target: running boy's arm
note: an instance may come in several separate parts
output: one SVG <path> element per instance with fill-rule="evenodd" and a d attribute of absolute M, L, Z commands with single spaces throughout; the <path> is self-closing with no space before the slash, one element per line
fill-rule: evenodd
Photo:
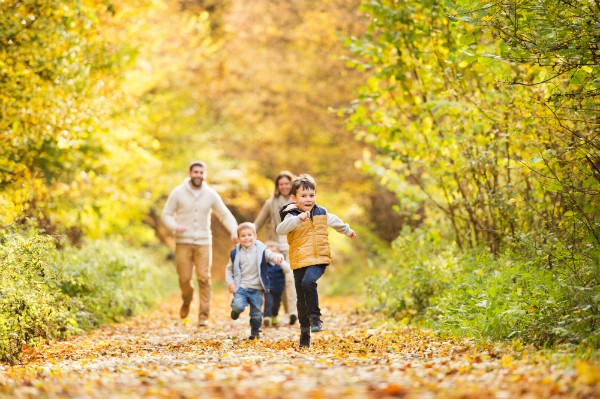
<path fill-rule="evenodd" d="M 350 228 L 348 224 L 344 223 L 339 217 L 331 213 L 327 213 L 327 225 L 342 234 L 344 234 L 351 238 L 356 238 L 356 233 Z"/>
<path fill-rule="evenodd" d="M 265 252 L 265 257 L 267 262 L 270 263 L 274 263 L 279 265 L 284 261 L 284 257 L 283 254 L 281 254 L 275 253 L 268 249 L 266 249 Z"/>
<path fill-rule="evenodd" d="M 277 225 L 276 230 L 277 234 L 282 235 L 286 235 L 293 230 L 301 225 L 302 219 L 301 221 L 300 216 L 296 216 L 288 214 L 282 222 Z"/>
<path fill-rule="evenodd" d="M 237 288 L 234 281 L 233 274 L 233 264 L 231 260 L 230 258 L 226 267 L 225 274 L 226 282 L 228 286 L 230 292 L 234 294 L 237 289 Z"/>

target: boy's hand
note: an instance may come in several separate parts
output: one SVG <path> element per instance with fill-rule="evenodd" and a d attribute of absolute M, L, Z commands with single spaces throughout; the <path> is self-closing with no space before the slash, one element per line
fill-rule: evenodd
<path fill-rule="evenodd" d="M 357 237 L 357 235 L 353 230 L 350 235 L 348 237 L 352 239 L 358 238 Z"/>
<path fill-rule="evenodd" d="M 235 293 L 237 289 L 236 285 L 232 283 L 228 287 L 230 293 L 233 294 Z"/>
<path fill-rule="evenodd" d="M 284 258 L 285 257 L 281 254 L 277 254 L 273 261 L 275 264 L 279 265 L 283 262 Z"/>
<path fill-rule="evenodd" d="M 308 211 L 300 213 L 298 217 L 299 217 L 301 221 L 303 221 L 310 217 L 310 213 L 311 212 Z"/>

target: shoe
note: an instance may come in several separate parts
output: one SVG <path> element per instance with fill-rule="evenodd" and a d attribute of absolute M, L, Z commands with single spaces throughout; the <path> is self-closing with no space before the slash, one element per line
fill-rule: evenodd
<path fill-rule="evenodd" d="M 203 321 L 199 321 L 198 326 L 199 327 L 207 327 L 209 323 L 207 322 L 209 321 L 204 320 Z"/>
<path fill-rule="evenodd" d="M 311 328 L 311 332 L 319 332 L 323 331 L 322 322 L 319 316 L 311 316 L 310 319 Z"/>
<path fill-rule="evenodd" d="M 322 326 L 322 323 L 317 323 L 319 324 L 312 325 L 310 329 L 312 330 L 310 331 L 314 333 L 318 332 L 322 332 L 324 330 Z"/>
<path fill-rule="evenodd" d="M 289 325 L 294 325 L 298 319 L 297 315 L 293 314 L 291 315 L 290 316 Z"/>
<path fill-rule="evenodd" d="M 260 339 L 260 332 L 258 331 L 251 331 L 251 335 L 248 338 L 248 340 L 256 340 Z"/>
<path fill-rule="evenodd" d="M 263 324 L 266 329 L 272 325 L 272 321 L 271 317 L 264 317 L 263 320 Z"/>
<path fill-rule="evenodd" d="M 231 317 L 233 320 L 237 320 L 239 317 L 240 313 L 237 312 L 233 310 L 231 312 Z"/>
<path fill-rule="evenodd" d="M 180 317 L 183 319 L 187 317 L 189 313 L 190 309 L 190 304 L 188 303 L 183 303 L 180 309 Z"/>
<path fill-rule="evenodd" d="M 277 317 L 272 317 L 271 319 L 271 323 L 273 327 L 277 327 L 278 325 L 278 321 Z"/>
<path fill-rule="evenodd" d="M 300 348 L 306 347 L 306 348 L 310 347 L 311 331 L 309 327 L 301 327 L 300 341 L 299 344 Z"/>

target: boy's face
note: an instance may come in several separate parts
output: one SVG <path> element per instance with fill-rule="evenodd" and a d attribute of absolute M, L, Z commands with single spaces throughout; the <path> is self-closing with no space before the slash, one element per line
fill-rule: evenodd
<path fill-rule="evenodd" d="M 238 238 L 240 241 L 241 245 L 245 248 L 247 248 L 254 244 L 255 239 L 256 241 L 256 236 L 255 232 L 251 229 L 249 228 L 245 228 L 247 229 L 243 229 L 238 232 Z"/>
<path fill-rule="evenodd" d="M 311 189 L 305 189 L 300 186 L 296 193 L 296 195 L 292 195 L 292 199 L 296 204 L 298 208 L 303 212 L 310 211 L 314 207 L 316 199 L 316 194 L 315 190 Z"/>

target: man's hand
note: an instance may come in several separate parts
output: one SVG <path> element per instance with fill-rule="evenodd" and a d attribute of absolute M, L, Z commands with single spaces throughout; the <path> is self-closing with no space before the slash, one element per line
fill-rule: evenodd
<path fill-rule="evenodd" d="M 281 254 L 277 254 L 274 259 L 273 262 L 278 265 L 279 265 L 283 262 L 284 258 L 285 257 Z"/>
<path fill-rule="evenodd" d="M 231 235 L 230 237 L 231 241 L 235 244 L 239 243 L 239 239 L 237 235 Z"/>
<path fill-rule="evenodd" d="M 310 213 L 311 212 L 308 211 L 300 213 L 298 217 L 299 217 L 301 221 L 303 221 L 310 217 Z"/>
<path fill-rule="evenodd" d="M 235 293 L 237 289 L 236 285 L 232 283 L 228 287 L 230 293 L 233 294 Z"/>
<path fill-rule="evenodd" d="M 187 230 L 187 227 L 183 225 L 178 225 L 175 230 L 176 233 L 179 234 Z"/>
<path fill-rule="evenodd" d="M 348 237 L 352 239 L 358 238 L 357 237 L 357 235 L 353 230 L 350 235 Z"/>

